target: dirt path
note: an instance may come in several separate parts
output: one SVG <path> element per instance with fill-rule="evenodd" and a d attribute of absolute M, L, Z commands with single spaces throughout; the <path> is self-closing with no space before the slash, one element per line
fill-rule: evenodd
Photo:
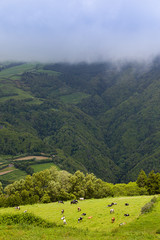
<path fill-rule="evenodd" d="M 14 161 L 25 160 L 29 160 L 35 158 L 36 160 L 40 160 L 51 159 L 50 157 L 38 156 L 27 156 L 25 157 L 14 159 Z"/>
<path fill-rule="evenodd" d="M 7 170 L 9 171 L 0 172 L 0 175 L 4 175 L 10 172 L 14 171 L 16 170 Z"/>

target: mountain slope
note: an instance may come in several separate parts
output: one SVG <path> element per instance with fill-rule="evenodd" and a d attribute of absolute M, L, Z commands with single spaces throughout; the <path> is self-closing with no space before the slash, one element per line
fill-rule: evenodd
<path fill-rule="evenodd" d="M 160 61 L 157 57 L 152 64 L 148 65 L 137 63 L 128 63 L 124 64 L 120 67 L 111 63 L 77 64 L 33 64 L 19 63 L 15 66 L 9 65 L 1 69 L 0 76 L 0 154 L 15 155 L 40 152 L 56 154 L 55 163 L 66 170 L 73 172 L 78 169 L 87 172 L 93 172 L 99 177 L 110 182 L 118 182 L 135 180 L 142 167 L 148 174 L 153 168 L 156 172 L 160 170 L 159 157 L 160 151 L 159 146 L 160 140 L 160 124 L 159 120 L 160 112 L 159 102 L 160 98 Z"/>

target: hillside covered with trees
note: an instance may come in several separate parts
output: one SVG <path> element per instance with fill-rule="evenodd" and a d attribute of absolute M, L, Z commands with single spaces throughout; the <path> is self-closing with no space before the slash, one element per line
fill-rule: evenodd
<path fill-rule="evenodd" d="M 4 63 L 1 63 L 0 70 L 0 155 L 7 158 L 28 154 L 37 154 L 44 153 L 54 157 L 53 162 L 59 167 L 72 173 L 79 170 L 85 173 L 94 173 L 97 177 L 112 183 L 135 181 L 142 168 L 147 174 L 152 170 L 156 172 L 160 171 L 159 156 L 160 158 L 160 120 L 159 122 L 160 110 L 159 102 L 160 94 L 160 59 L 157 57 L 152 63 L 148 64 L 136 63 L 125 63 L 120 65 L 111 63 L 100 63 L 88 64 L 84 63 L 74 64 L 67 64 L 63 63 L 53 64 Z"/>

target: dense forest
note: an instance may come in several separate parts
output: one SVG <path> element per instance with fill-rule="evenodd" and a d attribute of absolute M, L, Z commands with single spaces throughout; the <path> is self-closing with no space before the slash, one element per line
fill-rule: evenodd
<path fill-rule="evenodd" d="M 159 156 L 160 158 L 160 120 L 159 122 L 160 110 L 159 102 L 160 94 L 160 58 L 157 56 L 151 64 L 133 62 L 120 64 L 106 63 L 99 63 L 89 64 L 85 63 L 73 64 L 60 63 L 54 64 L 3 63 L 1 63 L 0 72 L 0 155 L 13 156 L 18 156 L 26 154 L 40 154 L 41 152 L 54 156 L 54 163 L 62 169 L 74 173 L 77 169 L 85 173 L 93 173 L 99 178 L 112 183 L 135 181 L 142 168 L 147 174 L 152 170 L 156 172 L 160 171 Z"/>

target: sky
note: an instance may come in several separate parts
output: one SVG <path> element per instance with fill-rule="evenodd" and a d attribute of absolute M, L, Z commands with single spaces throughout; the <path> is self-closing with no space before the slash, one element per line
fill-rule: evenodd
<path fill-rule="evenodd" d="M 76 62 L 85 61 L 89 62 L 128 59 L 137 59 L 144 60 L 160 54 L 160 0 L 1 0 L 0 5 L 0 61 L 8 60 L 25 61 L 56 62 Z"/>

